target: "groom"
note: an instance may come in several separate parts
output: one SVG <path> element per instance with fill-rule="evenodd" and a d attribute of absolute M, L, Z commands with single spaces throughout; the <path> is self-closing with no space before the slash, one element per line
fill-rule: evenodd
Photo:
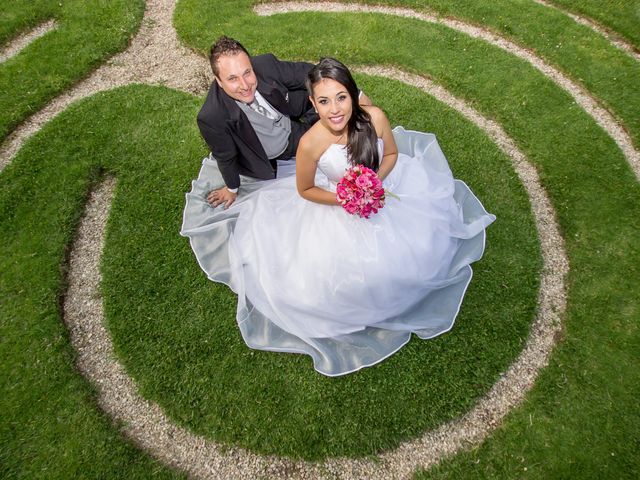
<path fill-rule="evenodd" d="M 222 35 L 211 47 L 210 60 L 214 78 L 206 99 L 197 117 L 198 126 L 216 161 L 225 186 L 209 192 L 207 200 L 214 207 L 223 204 L 226 209 L 235 201 L 241 184 L 240 175 L 264 180 L 276 178 L 277 160 L 288 160 L 294 158 L 301 136 L 319 119 L 309 100 L 305 85 L 305 78 L 313 65 L 308 63 L 280 61 L 272 53 L 250 57 L 246 49 L 236 40 Z M 371 104 L 366 95 L 362 95 L 359 104 Z"/>
<path fill-rule="evenodd" d="M 240 175 L 261 179 L 275 179 L 277 160 L 294 158 L 299 140 L 309 127 L 318 119 L 308 98 L 305 86 L 305 78 L 312 65 L 308 63 L 280 61 L 271 54 L 250 57 L 246 49 L 236 40 L 223 36 L 217 40 L 211 48 L 210 61 L 214 76 L 214 80 L 197 118 L 200 131 L 218 165 L 225 186 L 208 194 L 208 202 L 215 207 L 223 203 L 226 209 L 235 201 L 241 183 Z"/>

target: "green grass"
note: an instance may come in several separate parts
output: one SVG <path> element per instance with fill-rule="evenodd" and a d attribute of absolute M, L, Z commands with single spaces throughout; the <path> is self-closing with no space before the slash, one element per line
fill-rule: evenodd
<path fill-rule="evenodd" d="M 12 478 L 151 478 L 174 475 L 128 444 L 96 406 L 95 393 L 73 368 L 74 355 L 61 320 L 59 301 L 64 289 L 65 257 L 90 188 L 103 170 L 117 175 L 119 184 L 109 223 L 103 268 L 106 314 L 118 354 L 147 397 L 158 401 L 175 420 L 207 436 L 260 451 L 315 459 L 339 452 L 357 457 L 393 445 L 467 409 L 513 358 L 524 341 L 531 318 L 539 264 L 537 241 L 517 178 L 503 156 L 477 130 L 423 94 L 392 81 L 359 76 L 363 87 L 391 116 L 392 123 L 436 133 L 456 175 L 467 182 L 499 220 L 489 228 L 488 244 L 453 331 L 433 341 L 414 341 L 381 365 L 343 378 L 327 379 L 314 373 L 307 357 L 250 350 L 243 343 L 233 320 L 235 299 L 224 287 L 209 282 L 199 270 L 185 239 L 177 236 L 185 193 L 205 151 L 193 121 L 201 100 L 160 88 L 134 87 L 96 96 L 60 115 L 23 148 L 12 164 L 0 175 L 0 401 L 0 475 Z M 392 64 L 430 77 L 503 126 L 538 169 L 557 213 L 571 263 L 565 329 L 551 360 L 525 401 L 481 447 L 457 455 L 416 478 L 629 478 L 640 469 L 637 354 L 638 350 L 640 187 L 613 141 L 562 91 L 527 64 L 491 47 L 436 25 L 372 15 L 296 14 L 257 19 L 249 10 L 250 2 L 209 3 L 181 0 L 175 20 L 180 36 L 202 52 L 221 32 L 238 37 L 255 53 L 271 51 L 284 58 L 311 60 L 330 53 L 350 64 Z M 596 96 L 614 98 L 614 88 L 594 80 L 621 71 L 623 95 L 634 96 L 633 70 L 621 66 L 611 47 L 599 45 L 596 34 L 573 30 L 562 15 L 528 2 L 441 2 L 402 2 L 412 7 L 423 5 L 503 31 L 541 53 L 550 32 L 567 49 L 552 58 L 575 78 L 593 81 Z M 624 116 L 618 104 L 606 100 L 637 139 L 632 120 L 640 113 L 635 103 Z M 588 49 L 580 50 L 572 39 L 586 34 Z M 13 83 L 23 78 L 13 71 Z"/>
<path fill-rule="evenodd" d="M 636 236 L 633 211 L 637 213 L 637 185 L 619 151 L 570 99 L 529 67 L 503 53 L 443 28 L 408 20 L 390 21 L 382 16 L 362 15 L 295 14 L 259 19 L 234 4 L 233 13 L 217 9 L 215 19 L 194 2 L 180 2 L 175 24 L 186 42 L 203 51 L 219 33 L 237 36 L 254 52 L 273 51 L 285 58 L 313 59 L 325 54 L 335 55 L 351 63 L 392 63 L 413 71 L 424 72 L 455 93 L 470 100 L 476 107 L 501 123 L 539 167 L 543 180 L 551 195 L 570 248 L 572 267 L 586 275 L 573 274 L 594 289 L 592 282 L 612 276 L 626 286 L 619 294 L 612 286 L 598 288 L 588 311 L 593 311 L 594 304 L 617 295 L 609 315 L 626 325 L 632 324 L 634 309 L 622 308 L 622 320 L 616 318 L 638 271 L 630 267 L 637 261 L 637 252 L 626 248 Z M 454 6 L 456 15 L 507 33 L 521 44 L 532 46 L 579 78 L 587 77 L 592 84 L 602 88 L 601 96 L 632 95 L 638 89 L 632 82 L 638 66 L 595 34 L 555 11 L 534 5 L 528 7 L 521 2 L 511 5 L 504 2 L 475 2 Z M 578 429 L 590 415 L 598 416 L 604 407 L 599 401 L 591 405 L 569 403 L 567 409 L 580 420 L 571 424 Z M 611 245 L 599 271 L 589 257 L 580 259 L 582 251 L 589 248 L 583 241 Z M 598 79 L 617 69 L 623 71 L 626 86 L 614 85 L 603 87 Z M 620 438 L 615 431 L 605 429 L 599 445 L 606 445 Z M 636 121 L 639 111 L 636 97 L 629 108 L 631 124 Z M 453 10 L 452 2 L 429 2 L 430 7 L 438 7 L 443 14 L 446 6 Z M 628 359 L 629 350 L 607 352 L 615 358 Z M 629 369 L 625 388 L 633 390 L 634 377 Z M 617 406 L 628 415 L 633 409 L 632 403 L 623 402 L 626 407 Z M 306 41 L 318 31 L 327 33 L 313 42 Z M 638 426 L 631 421 L 623 432 L 627 435 Z M 564 458 L 559 456 L 548 468 L 552 472 Z M 612 255 L 620 270 L 611 274 Z M 557 53 L 554 46 L 561 43 L 566 50 Z M 616 105 L 622 111 L 627 104 L 621 99 Z M 555 435 L 559 422 L 548 427 Z M 620 197 L 614 193 L 621 190 L 630 192 Z M 594 334 L 588 340 L 598 343 L 599 337 Z M 269 32 L 279 32 L 276 39 Z M 217 30 L 205 27 L 214 24 Z M 569 320 L 574 318 L 570 309 Z"/>
<path fill-rule="evenodd" d="M 118 162 L 125 164 L 137 153 L 135 132 L 120 130 L 118 121 L 96 122 L 90 105 L 97 103 L 104 105 L 104 110 L 116 111 L 139 105 L 135 89 L 128 93 L 103 96 L 73 107 L 49 124 L 21 150 L 17 158 L 0 176 L 0 310 L 0 412 L 0 478 L 174 478 L 179 477 L 121 438 L 116 427 L 97 407 L 95 392 L 74 368 L 75 355 L 69 344 L 68 336 L 61 317 L 61 298 L 65 289 L 66 255 L 85 204 L 87 192 L 97 181 L 103 169 L 117 174 Z M 194 137 L 190 119 L 194 113 L 193 99 L 164 90 L 159 92 L 150 109 L 147 121 L 162 123 L 159 127 L 168 132 L 178 112 L 182 113 L 183 140 Z M 179 100 L 184 108 L 176 110 L 174 101 Z"/>
<path fill-rule="evenodd" d="M 558 11 L 536 4 L 530 0 L 495 0 L 488 2 L 458 2 L 450 0 L 365 0 L 359 3 L 378 5 L 382 4 L 431 11 L 446 17 L 452 17 L 490 29 L 524 47 L 532 50 L 593 94 L 624 123 L 636 145 L 640 145 L 640 90 L 637 80 L 640 76 L 640 64 L 628 55 L 613 46 L 604 38 Z M 249 9 L 253 1 L 236 2 L 220 15 L 208 13 L 197 0 L 182 0 L 178 5 L 176 23 L 179 34 L 185 42 L 205 53 L 216 36 L 209 26 L 213 25 L 221 32 L 239 36 L 246 42 L 251 41 L 255 51 L 268 51 L 274 47 L 270 37 L 259 34 L 270 23 L 265 19 L 257 19 Z M 359 53 L 358 44 L 362 41 L 356 32 L 364 30 L 368 27 L 357 20 L 352 20 L 350 28 L 356 30 L 349 35 L 355 43 L 342 46 L 354 52 L 352 56 L 361 61 L 366 61 Z M 322 49 L 328 40 L 322 37 L 313 42 L 306 42 L 307 36 L 295 36 L 288 51 L 299 57 L 303 51 L 300 43 L 307 43 L 310 47 Z M 640 17 L 628 16 L 628 21 L 640 33 Z M 601 10 L 623 17 L 618 9 L 602 6 Z M 404 25 L 402 20 L 390 21 L 395 25 Z M 254 26 L 249 29 L 243 28 L 248 22 Z M 344 31 L 339 37 L 345 39 Z"/>
<path fill-rule="evenodd" d="M 614 47 L 604 38 L 587 27 L 580 25 L 562 13 L 534 3 L 530 0 L 496 0 L 489 2 L 459 2 L 448 0 L 411 0 L 407 1 L 389 0 L 366 0 L 360 3 L 381 4 L 411 7 L 419 10 L 425 8 L 446 17 L 454 17 L 492 30 L 522 46 L 531 50 L 591 92 L 625 124 L 636 146 L 640 146 L 640 88 L 637 80 L 640 76 L 640 64 L 627 54 Z M 640 3 L 636 2 L 635 15 L 630 14 L 631 7 L 619 8 L 611 2 L 600 2 L 600 11 L 608 13 L 609 17 L 625 18 L 630 30 L 640 33 Z M 585 2 L 571 2 L 576 6 Z"/>
<path fill-rule="evenodd" d="M 307 356 L 250 351 L 242 340 L 235 321 L 235 298 L 226 287 L 212 284 L 199 269 L 185 240 L 172 235 L 181 223 L 184 189 L 194 171 L 183 159 L 158 161 L 152 173 L 144 166 L 149 160 L 141 156 L 141 164 L 128 165 L 113 212 L 115 228 L 110 231 L 104 262 L 104 288 L 108 321 L 118 352 L 146 395 L 158 401 L 169 414 L 198 433 L 232 444 L 236 443 L 260 452 L 315 459 L 338 455 L 365 456 L 395 445 L 466 411 L 478 397 L 485 393 L 520 351 L 534 311 L 540 262 L 535 232 L 525 194 L 512 174 L 508 160 L 477 130 L 420 93 L 401 84 L 368 79 L 363 85 L 380 100 L 396 122 L 422 131 L 430 126 L 441 132 L 456 171 L 475 188 L 487 207 L 501 218 L 490 233 L 490 247 L 485 259 L 476 266 L 474 279 L 454 332 L 429 342 L 416 340 L 379 366 L 335 380 L 316 374 Z M 424 119 L 437 118 L 437 124 Z"/>
<path fill-rule="evenodd" d="M 14 0 L 4 2 L 0 16 L 0 45 L 12 40 L 17 35 L 24 31 L 34 27 L 40 23 L 54 17 L 60 10 L 59 2 L 52 0 Z"/>
<path fill-rule="evenodd" d="M 579 14 L 588 17 L 592 19 L 623 37 L 634 45 L 636 49 L 640 49 L 640 1 L 636 0 L 583 0 L 579 1 L 567 0 L 550 0 L 551 2 L 573 13 Z"/>
<path fill-rule="evenodd" d="M 59 27 L 33 42 L 16 56 L 0 64 L 0 139 L 5 138 L 16 126 L 30 115 L 38 111 L 50 100 L 76 83 L 101 64 L 110 56 L 126 48 L 129 40 L 141 21 L 144 5 L 142 0 L 116 0 L 112 1 L 96 0 L 80 0 L 23 2 L 4 2 L 0 26 L 0 41 L 6 41 L 21 31 L 27 29 L 48 18 L 56 18 Z"/>
<path fill-rule="evenodd" d="M 62 293 L 60 270 L 87 192 L 102 169 L 119 177 L 117 197 L 112 210 L 104 263 L 104 290 L 108 321 L 118 350 L 146 396 L 158 400 L 176 419 L 209 436 L 217 429 L 216 439 L 243 444 L 256 450 L 316 458 L 332 454 L 363 455 L 397 443 L 466 410 L 475 398 L 485 392 L 520 350 L 534 309 L 539 263 L 538 248 L 526 199 L 506 160 L 486 138 L 455 115 L 415 90 L 393 82 L 365 79 L 363 86 L 383 99 L 394 120 L 409 127 L 425 129 L 424 112 L 439 118 L 443 145 L 449 151 L 453 166 L 501 218 L 492 231 L 492 247 L 478 267 L 455 331 L 431 342 L 415 341 L 382 365 L 341 379 L 329 379 L 316 374 L 306 356 L 250 351 L 240 338 L 235 323 L 235 298 L 223 287 L 210 283 L 198 268 L 185 239 L 178 236 L 184 193 L 204 148 L 191 119 L 199 101 L 158 88 L 136 87 L 98 96 L 59 116 L 28 145 L 2 175 L 2 232 L 11 232 L 1 256 L 9 262 L 2 282 L 8 309 L 3 319 L 33 318 L 30 307 L 43 294 L 51 311 L 46 319 L 35 318 L 57 334 L 62 363 L 73 357 L 64 337 L 56 299 Z M 19 339 L 25 325 L 9 321 L 3 325 L 3 337 L 17 341 L 6 343 L 6 357 L 31 366 L 14 379 L 8 374 L 8 385 L 17 385 L 4 410 L 9 412 L 42 373 L 39 367 L 53 352 L 37 348 L 53 334 L 32 325 L 37 339 Z M 7 418 L 9 424 L 31 423 L 58 432 L 59 420 L 34 410 Z M 91 394 L 85 391 L 84 410 L 65 392 L 57 401 L 68 402 L 69 412 L 93 413 Z M 31 389 L 32 405 L 40 404 L 47 392 L 61 387 L 40 381 L 41 389 Z M 55 448 L 73 459 L 76 445 L 62 442 Z M 40 251 L 33 267 L 21 263 L 11 269 L 16 259 L 29 259 L 32 251 Z M 74 426 L 90 431 L 96 426 L 90 425 Z M 73 367 L 55 367 L 72 374 Z M 59 164 L 69 165 L 61 176 Z M 18 372 L 11 361 L 5 368 Z M 14 355 L 11 348 L 17 348 L 23 355 Z M 488 297 L 504 300 L 486 303 Z M 77 131 L 91 132 L 79 138 Z"/>

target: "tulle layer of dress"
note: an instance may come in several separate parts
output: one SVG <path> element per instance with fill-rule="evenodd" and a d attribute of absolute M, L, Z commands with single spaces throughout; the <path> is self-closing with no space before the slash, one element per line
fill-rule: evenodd
<path fill-rule="evenodd" d="M 391 355 L 409 341 L 412 333 L 425 340 L 451 330 L 472 276 L 471 263 L 481 258 L 485 243 L 485 228 L 496 218 L 487 212 L 465 183 L 453 178 L 447 162 L 433 135 L 398 128 L 393 131 L 399 151 L 397 164 L 384 183 L 384 188 L 399 198 L 388 196 L 385 207 L 368 219 L 350 215 L 341 208 L 317 204 L 303 199 L 297 194 L 294 162 L 280 163 L 278 179 L 259 182 L 244 179 L 237 201 L 228 210 L 211 208 L 206 201 L 206 193 L 222 184 L 215 160 L 206 158 L 187 198 L 181 234 L 188 237 L 199 264 L 211 280 L 227 284 L 238 295 L 237 322 L 245 342 L 251 348 L 311 355 L 316 371 L 331 376 L 346 374 L 377 363 Z M 345 146 L 332 145 L 319 160 L 316 185 L 333 191 L 348 165 Z"/>

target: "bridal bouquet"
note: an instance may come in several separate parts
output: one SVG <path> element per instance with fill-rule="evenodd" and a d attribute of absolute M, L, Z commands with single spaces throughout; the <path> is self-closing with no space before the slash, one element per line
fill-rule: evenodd
<path fill-rule="evenodd" d="M 343 178 L 338 182 L 336 190 L 336 197 L 338 201 L 348 213 L 367 218 L 373 213 L 377 213 L 385 204 L 385 190 L 383 189 L 381 181 L 373 170 L 367 167 L 360 165 L 356 165 L 347 169 Z"/>

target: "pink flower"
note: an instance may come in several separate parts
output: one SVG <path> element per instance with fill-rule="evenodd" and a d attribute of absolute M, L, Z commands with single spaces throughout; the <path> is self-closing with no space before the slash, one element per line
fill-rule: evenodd
<path fill-rule="evenodd" d="M 355 205 L 351 203 L 348 203 L 344 205 L 344 209 L 349 213 L 352 214 L 356 214 L 358 209 L 359 208 Z"/>
<path fill-rule="evenodd" d="M 385 192 L 382 186 L 382 182 L 374 171 L 361 165 L 356 165 L 347 169 L 344 176 L 338 183 L 336 189 L 336 197 L 338 201 L 349 214 L 355 214 L 364 218 L 369 218 L 371 214 L 377 213 L 379 209 L 383 208 L 385 200 Z"/>
<path fill-rule="evenodd" d="M 370 187 L 372 183 L 370 179 L 369 179 L 367 175 L 361 174 L 356 180 L 356 184 L 359 188 L 364 189 Z"/>

